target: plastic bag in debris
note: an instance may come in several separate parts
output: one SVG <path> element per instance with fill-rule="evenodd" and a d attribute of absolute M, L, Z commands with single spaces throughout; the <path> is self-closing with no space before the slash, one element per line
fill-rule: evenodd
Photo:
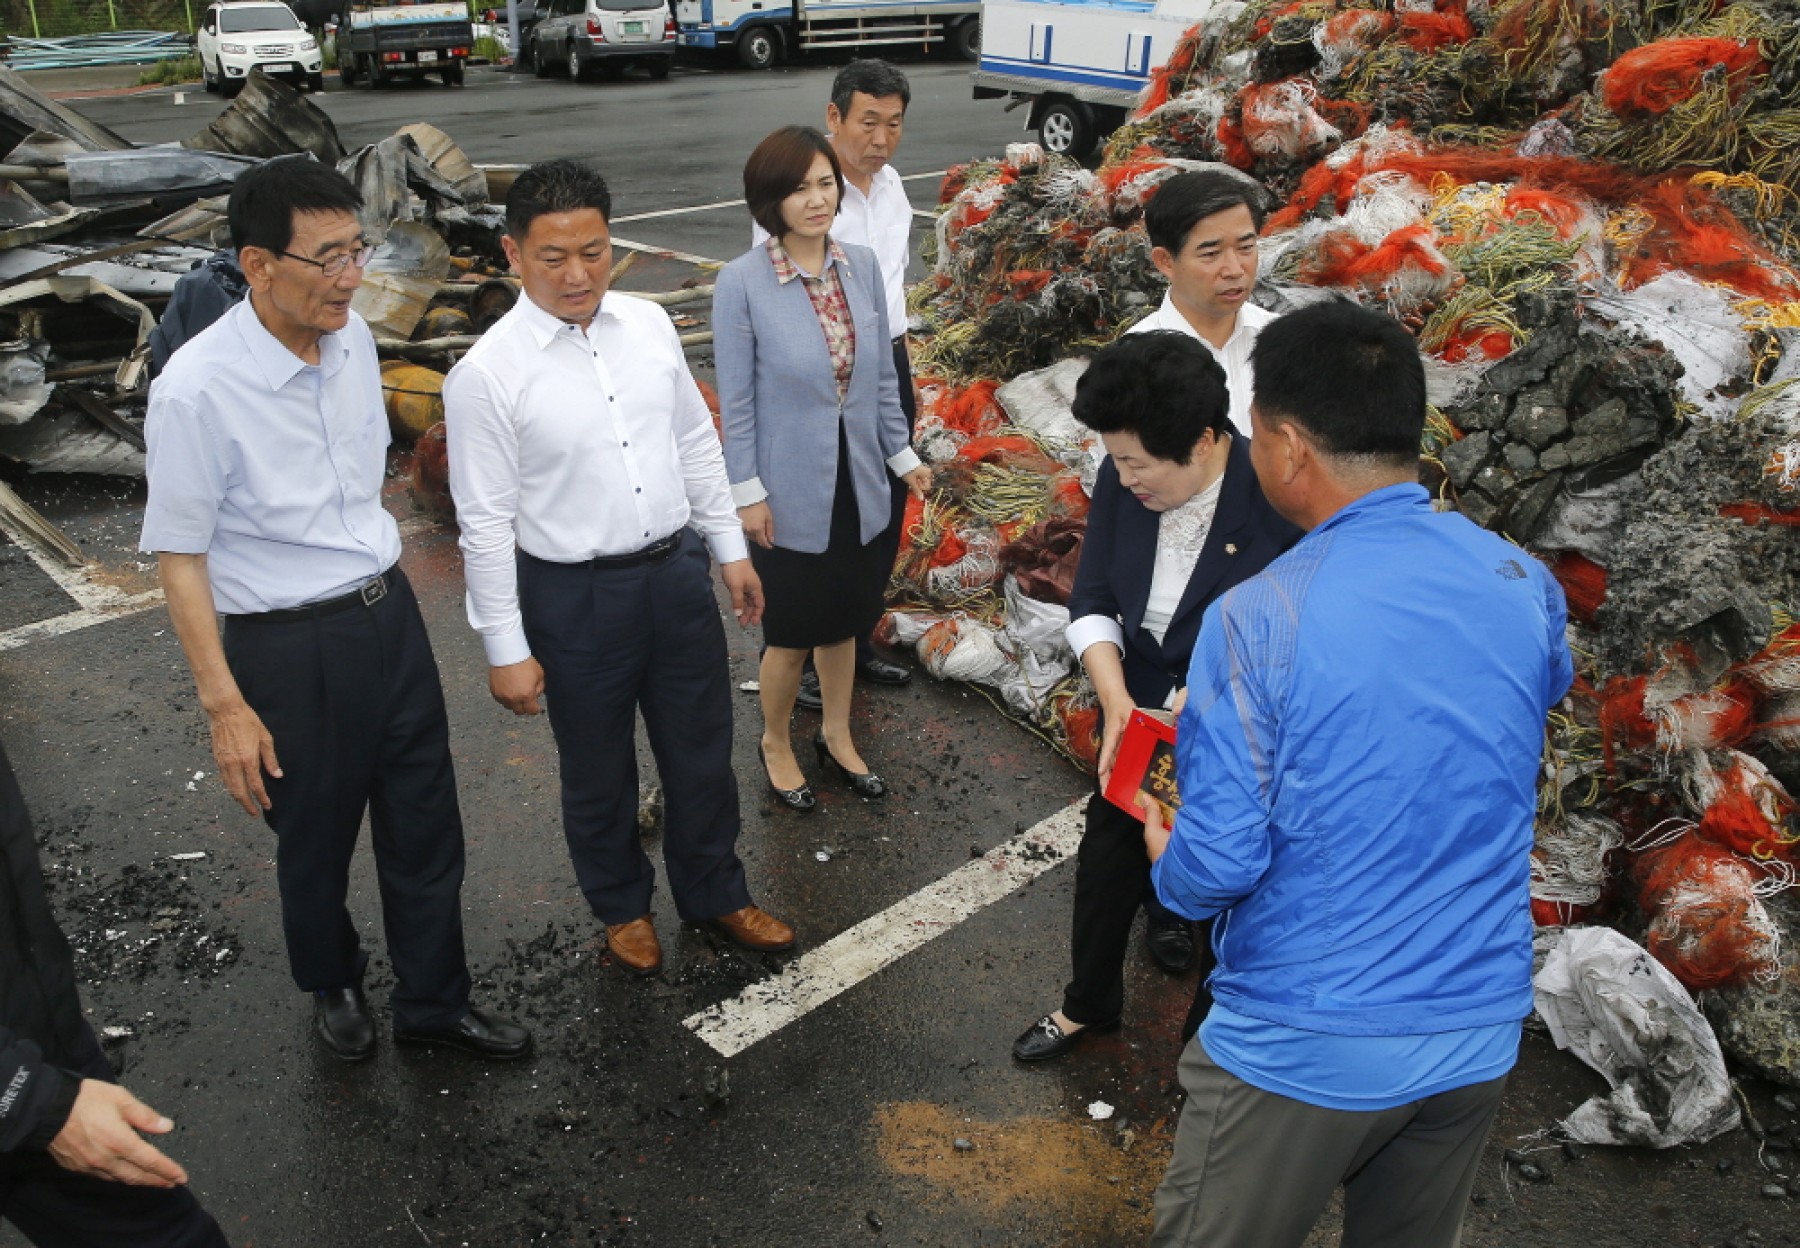
<path fill-rule="evenodd" d="M 1071 410 L 1076 384 L 1088 367 L 1087 359 L 1076 357 L 1063 360 L 1049 367 L 1025 373 L 998 388 L 995 397 L 1012 423 L 1032 432 L 1041 440 L 1058 448 L 1077 448 L 1094 436 L 1074 418 Z M 1062 458 L 1071 467 L 1079 467 L 1081 459 L 1077 456 Z"/>
<path fill-rule="evenodd" d="M 1065 637 L 1070 618 L 1067 607 L 1037 600 L 1023 594 L 1016 578 L 1009 574 L 1005 578 L 1003 591 L 1007 608 L 1004 629 L 1016 654 L 1030 652 L 1048 663 L 1068 662 L 1073 656 Z"/>
<path fill-rule="evenodd" d="M 1706 284 L 1679 270 L 1666 273 L 1630 291 L 1597 291 L 1587 298 L 1588 309 L 1667 347 L 1685 368 L 1680 382 L 1684 395 L 1714 419 L 1734 419 L 1738 401 L 1724 384 L 1750 373 L 1749 349 L 1742 318 L 1730 306 L 1739 296 L 1715 285 Z"/>
<path fill-rule="evenodd" d="M 1643 948 L 1608 927 L 1571 927 L 1554 937 L 1541 970 L 1534 977 L 1535 1005 L 1559 1048 L 1568 1049 L 1604 1076 L 1614 1089 L 1583 1104 L 1561 1124 L 1571 1137 L 1583 1143 L 1663 1147 L 1704 1142 L 1740 1124 L 1718 1040 L 1685 988 Z"/>

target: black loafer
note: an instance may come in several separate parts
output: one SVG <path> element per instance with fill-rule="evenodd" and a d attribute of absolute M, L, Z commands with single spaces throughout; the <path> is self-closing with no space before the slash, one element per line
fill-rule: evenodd
<path fill-rule="evenodd" d="M 326 1046 L 333 1054 L 344 1061 L 353 1062 L 365 1060 L 374 1053 L 376 1044 L 375 1028 L 360 985 L 330 990 L 320 990 L 315 993 L 315 1026 Z"/>
<path fill-rule="evenodd" d="M 1193 968 L 1196 948 L 1192 925 L 1186 920 L 1171 921 L 1148 918 L 1146 924 L 1145 939 L 1151 958 L 1162 970 L 1172 973 L 1185 973 Z"/>
<path fill-rule="evenodd" d="M 1071 1033 L 1065 1033 L 1055 1022 L 1052 1016 L 1046 1014 L 1016 1039 L 1012 1048 L 1012 1057 L 1023 1062 L 1037 1062 L 1056 1058 L 1071 1050 L 1086 1033 L 1111 1031 L 1118 1027 L 1120 1021 L 1116 1019 L 1107 1023 L 1084 1026 Z"/>
<path fill-rule="evenodd" d="M 822 699 L 816 671 L 808 670 L 802 673 L 795 701 L 797 706 L 812 710 L 822 710 Z"/>
<path fill-rule="evenodd" d="M 857 671 L 860 677 L 879 684 L 894 685 L 905 685 L 910 681 L 911 673 L 909 668 L 872 655 L 858 660 Z"/>
<path fill-rule="evenodd" d="M 502 1060 L 516 1059 L 524 1056 L 531 1051 L 531 1034 L 525 1027 L 506 1019 L 472 1008 L 460 1021 L 446 1028 L 434 1029 L 395 1029 L 394 1039 L 401 1043 L 453 1047 L 478 1056 Z"/>

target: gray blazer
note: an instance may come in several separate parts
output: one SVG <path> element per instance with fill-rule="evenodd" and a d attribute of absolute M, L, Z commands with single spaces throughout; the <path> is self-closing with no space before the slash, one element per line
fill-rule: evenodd
<path fill-rule="evenodd" d="M 772 512 L 775 545 L 803 553 L 822 553 L 828 545 L 837 471 L 840 406 L 827 344 L 802 280 L 779 283 L 765 248 L 759 245 L 727 264 L 718 274 L 713 300 L 712 327 L 726 466 L 738 506 L 760 500 L 758 481 Z M 888 527 L 891 505 L 889 460 L 911 448 L 899 394 L 881 274 L 873 252 L 863 247 L 840 243 L 848 262 L 841 276 L 856 331 L 856 362 L 841 408 L 864 545 Z"/>

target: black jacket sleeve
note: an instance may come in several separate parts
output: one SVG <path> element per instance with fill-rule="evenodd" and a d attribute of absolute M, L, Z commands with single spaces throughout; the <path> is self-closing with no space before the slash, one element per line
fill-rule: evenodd
<path fill-rule="evenodd" d="M 0 1155 L 46 1148 L 68 1121 L 81 1082 L 80 1078 L 46 1061 L 37 1045 L 0 1025 Z"/>
<path fill-rule="evenodd" d="M 1071 622 L 1087 616 L 1103 616 L 1116 619 L 1122 614 L 1111 585 L 1110 574 L 1113 557 L 1113 519 L 1119 488 L 1117 470 L 1108 456 L 1098 469 L 1074 584 L 1068 605 Z"/>

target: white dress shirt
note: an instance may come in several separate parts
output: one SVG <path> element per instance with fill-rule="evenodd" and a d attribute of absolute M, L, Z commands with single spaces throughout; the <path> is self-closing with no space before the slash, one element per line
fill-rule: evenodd
<path fill-rule="evenodd" d="M 1174 305 L 1171 294 L 1167 293 L 1157 311 L 1131 327 L 1129 334 L 1157 330 L 1173 330 L 1185 333 L 1202 343 L 1220 364 L 1226 375 L 1230 403 L 1229 418 L 1235 430 L 1246 438 L 1252 437 L 1252 421 L 1250 411 L 1252 396 L 1251 352 L 1257 335 L 1262 328 L 1276 319 L 1276 315 L 1247 302 L 1239 311 L 1236 327 L 1224 347 L 1216 347 L 1201 336 Z"/>
<path fill-rule="evenodd" d="M 505 666 L 531 657 L 518 606 L 515 547 L 546 561 L 570 563 L 640 551 L 693 523 L 720 564 L 747 558 L 747 547 L 731 497 L 719 440 L 667 314 L 656 304 L 609 291 L 586 331 L 544 312 L 526 294 L 452 370 L 444 385 L 451 487 L 461 532 L 469 621 L 481 633 L 490 665 Z"/>
<path fill-rule="evenodd" d="M 247 297 L 177 351 L 151 389 L 146 425 L 148 496 L 139 548 L 147 552 L 205 555 L 215 606 L 223 615 L 254 614 L 322 601 L 344 594 L 394 566 L 402 550 L 397 524 L 380 502 L 390 438 L 374 341 L 367 324 L 353 311 L 344 330 L 321 336 L 319 365 L 308 365 L 267 331 Z"/>
<path fill-rule="evenodd" d="M 870 189 L 866 195 L 847 177 L 844 182 L 845 192 L 838 215 L 831 229 L 832 239 L 871 248 L 879 263 L 887 302 L 890 331 L 897 338 L 906 333 L 905 277 L 910 255 L 910 233 L 914 214 L 902 180 L 891 164 L 885 164 L 872 178 Z M 753 222 L 752 246 L 760 245 L 770 235 Z"/>

